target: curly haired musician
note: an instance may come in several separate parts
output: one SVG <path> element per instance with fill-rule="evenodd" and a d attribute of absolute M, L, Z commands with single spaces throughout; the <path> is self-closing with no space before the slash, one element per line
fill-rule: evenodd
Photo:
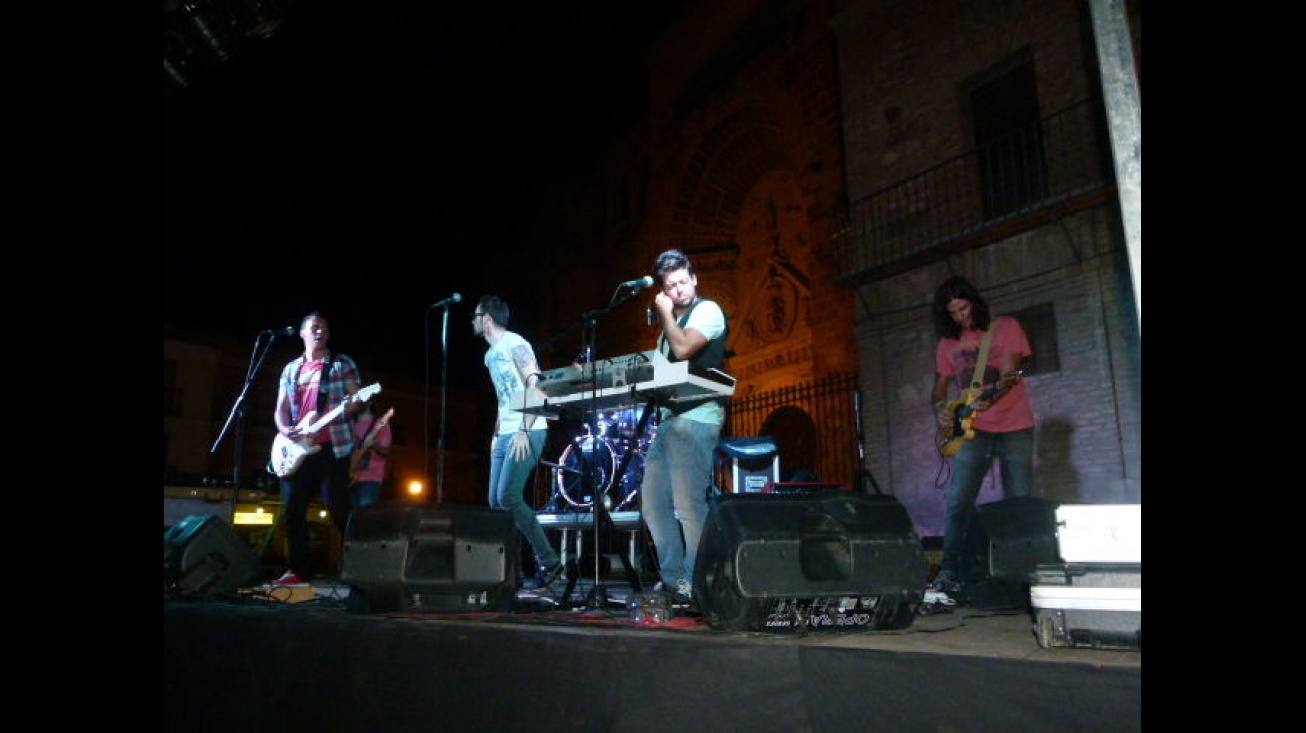
<path fill-rule="evenodd" d="M 954 457 L 945 517 L 945 530 L 939 571 L 929 588 L 943 592 L 960 591 L 968 570 L 961 561 L 962 550 L 981 486 L 995 459 L 999 461 L 1005 498 L 1032 495 L 1034 418 L 1030 397 L 1020 371 L 1023 359 L 1032 353 L 1025 332 L 1017 319 L 1007 316 L 991 317 L 988 303 L 967 279 L 957 276 L 944 281 L 934 293 L 932 316 L 939 339 L 936 350 L 936 379 L 932 394 L 940 434 L 962 442 Z M 973 384 L 985 334 L 991 328 L 993 332 L 978 384 Z M 958 407 L 965 407 L 969 418 L 962 435 L 958 436 Z M 949 402 L 950 386 L 955 384 L 962 398 Z"/>

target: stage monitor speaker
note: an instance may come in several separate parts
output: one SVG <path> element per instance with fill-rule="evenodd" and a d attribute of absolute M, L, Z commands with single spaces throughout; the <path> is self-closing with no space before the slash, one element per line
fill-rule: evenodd
<path fill-rule="evenodd" d="M 1059 503 L 1034 497 L 1014 497 L 977 506 L 979 523 L 987 537 L 989 575 L 991 579 L 1013 585 L 1023 590 L 1030 585 L 1040 564 L 1059 563 L 1055 513 Z"/>
<path fill-rule="evenodd" d="M 257 583 L 263 575 L 263 569 L 259 558 L 227 522 L 215 515 L 190 515 L 180 520 L 164 532 L 164 595 L 202 596 L 233 592 L 242 587 L 249 587 Z"/>
<path fill-rule="evenodd" d="M 475 506 L 410 504 L 402 502 L 382 502 L 353 510 L 346 530 L 340 579 L 351 587 L 347 610 L 360 613 L 397 611 L 420 612 L 509 611 L 516 591 L 520 563 L 512 514 Z"/>
<path fill-rule="evenodd" d="M 895 497 L 829 492 L 806 497 L 757 494 L 724 494 L 711 512 L 699 544 L 693 583 L 694 599 L 711 627 L 733 631 L 900 629 L 910 626 L 923 596 L 929 568 L 922 545 L 904 507 Z"/>

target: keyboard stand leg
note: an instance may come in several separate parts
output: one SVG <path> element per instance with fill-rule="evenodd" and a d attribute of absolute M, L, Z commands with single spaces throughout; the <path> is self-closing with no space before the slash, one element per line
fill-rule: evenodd
<path fill-rule="evenodd" d="M 629 549 L 630 565 L 634 570 L 637 576 L 639 573 L 639 568 L 637 552 L 637 541 L 640 530 L 636 529 L 630 531 Z"/>
<path fill-rule="evenodd" d="M 565 569 L 568 561 L 568 543 L 569 529 L 565 527 L 561 528 L 560 553 L 560 560 Z"/>

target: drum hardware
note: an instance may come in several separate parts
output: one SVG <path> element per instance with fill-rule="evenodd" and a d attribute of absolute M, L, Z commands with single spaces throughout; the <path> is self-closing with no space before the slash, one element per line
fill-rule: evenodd
<path fill-rule="evenodd" d="M 595 516 L 595 585 L 587 604 L 601 608 L 607 605 L 606 591 L 599 579 L 599 549 L 602 545 L 601 531 L 614 529 L 612 517 L 613 512 L 639 512 L 639 490 L 642 482 L 645 454 L 652 439 L 648 423 L 657 413 L 651 400 L 647 405 L 604 413 L 585 423 L 583 432 L 564 448 L 557 462 L 540 461 L 552 469 L 554 489 L 550 505 L 560 511 L 593 512 Z M 632 561 L 623 554 L 621 559 L 634 588 L 639 589 L 638 575 Z M 576 578 L 572 575 L 562 597 L 570 597 Z M 633 558 L 635 541 L 632 535 L 631 554 Z M 629 429 L 633 423 L 638 425 L 634 430 Z M 577 553 L 579 559 L 580 549 L 578 542 Z"/>
<path fill-rule="evenodd" d="M 586 492 L 586 469 L 594 473 L 594 484 L 605 508 L 610 511 L 628 511 L 638 509 L 638 492 L 642 482 L 644 458 L 656 427 L 656 419 L 644 420 L 644 408 L 630 408 L 603 414 L 597 422 L 601 428 L 596 434 L 585 427 L 585 431 L 564 448 L 557 462 L 540 461 L 544 465 L 553 469 L 553 491 L 550 505 L 562 509 L 593 510 L 594 498 L 592 492 Z M 619 469 L 618 462 L 624 460 L 625 470 Z M 635 428 L 642 422 L 646 425 L 641 431 Z M 649 417 L 656 418 L 656 410 Z"/>
<path fill-rule="evenodd" d="M 540 463 L 557 471 L 561 471 L 566 473 L 579 474 L 582 472 L 557 463 L 555 463 L 541 460 Z"/>

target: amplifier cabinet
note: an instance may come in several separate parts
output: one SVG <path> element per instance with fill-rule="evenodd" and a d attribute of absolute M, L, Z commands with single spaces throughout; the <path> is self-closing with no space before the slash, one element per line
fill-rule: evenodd
<path fill-rule="evenodd" d="M 509 611 L 517 587 L 519 564 L 514 523 L 509 513 L 482 507 L 451 505 L 417 505 L 395 502 L 384 502 L 355 509 L 347 527 L 340 579 L 351 586 L 348 608 L 355 612 L 384 612 Z"/>
<path fill-rule="evenodd" d="M 1056 515 L 1058 503 L 1035 497 L 1014 497 L 977 506 L 976 515 L 988 541 L 989 576 L 994 580 L 1004 582 L 1022 591 L 1029 586 L 1038 565 L 1058 562 Z"/>
<path fill-rule="evenodd" d="M 727 630 L 899 629 L 910 626 L 923 595 L 930 567 L 906 510 L 895 497 L 842 493 L 801 496 L 753 494 L 724 494 L 711 512 L 699 544 L 693 583 L 694 599 L 711 627 Z"/>
<path fill-rule="evenodd" d="M 261 561 L 230 524 L 217 515 L 196 514 L 184 517 L 164 532 L 164 594 L 207 595 L 230 593 L 257 583 L 264 573 Z"/>

